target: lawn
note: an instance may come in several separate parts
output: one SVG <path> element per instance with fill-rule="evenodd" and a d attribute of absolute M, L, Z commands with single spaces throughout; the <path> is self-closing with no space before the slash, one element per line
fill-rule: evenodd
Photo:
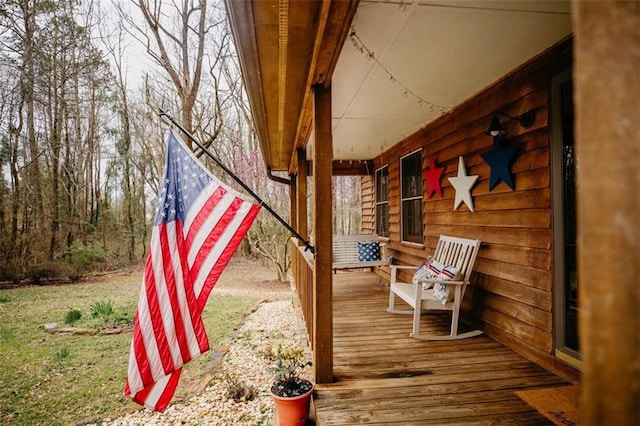
<path fill-rule="evenodd" d="M 133 318 L 140 288 L 141 274 L 135 273 L 106 278 L 85 283 L 50 286 L 31 286 L 0 291 L 0 424 L 25 425 L 66 425 L 98 420 L 138 409 L 138 405 L 123 397 L 123 392 L 132 334 L 130 324 Z M 205 309 L 203 316 L 211 347 L 215 348 L 240 322 L 242 318 L 259 300 L 257 296 L 216 294 L 215 289 Z M 188 397 L 209 373 L 210 356 L 206 353 L 185 366 L 176 398 Z M 71 310 L 78 310 L 82 317 L 72 326 L 92 328 L 119 327 L 124 331 L 113 335 L 86 335 L 52 334 L 45 330 L 44 324 L 57 323 L 59 327 L 66 327 L 65 319 Z M 105 305 L 112 307 L 112 314 L 92 317 L 92 311 L 102 311 Z"/>

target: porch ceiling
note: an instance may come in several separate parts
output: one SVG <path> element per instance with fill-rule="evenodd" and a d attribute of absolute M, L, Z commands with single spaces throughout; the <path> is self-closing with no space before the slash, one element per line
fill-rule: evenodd
<path fill-rule="evenodd" d="M 266 165 L 274 170 L 289 170 L 295 147 L 303 145 L 310 133 L 310 87 L 331 77 L 332 87 L 334 160 L 367 160 L 373 158 L 400 140 L 485 88 L 508 72 L 571 33 L 570 1 L 417 0 L 364 0 L 347 2 L 266 0 L 250 2 L 226 0 Z M 282 19 L 283 4 L 287 7 L 287 20 Z M 279 25 L 287 22 L 288 33 Z"/>

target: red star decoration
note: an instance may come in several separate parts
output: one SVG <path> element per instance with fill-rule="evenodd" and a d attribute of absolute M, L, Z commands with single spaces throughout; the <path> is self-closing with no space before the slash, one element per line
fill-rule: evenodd
<path fill-rule="evenodd" d="M 423 171 L 423 176 L 427 183 L 427 198 L 430 198 L 432 193 L 437 192 L 441 198 L 443 197 L 442 192 L 440 181 L 443 175 L 445 168 L 443 167 L 436 167 L 434 155 L 429 156 L 429 165 L 427 170 Z"/>

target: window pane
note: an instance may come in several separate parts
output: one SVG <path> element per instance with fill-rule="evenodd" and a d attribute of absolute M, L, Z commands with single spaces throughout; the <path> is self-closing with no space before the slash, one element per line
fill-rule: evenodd
<path fill-rule="evenodd" d="M 388 167 L 384 167 L 376 172 L 376 202 L 381 202 L 388 201 Z"/>
<path fill-rule="evenodd" d="M 411 200 L 406 200 L 402 202 L 402 212 L 403 218 L 402 222 L 403 226 L 403 240 L 413 242 L 422 243 L 422 199 L 413 199 Z"/>
<path fill-rule="evenodd" d="M 402 175 L 401 180 L 401 190 L 402 198 L 401 202 L 402 214 L 402 240 L 413 242 L 422 243 L 422 170 L 421 150 L 401 159 L 401 171 Z"/>
<path fill-rule="evenodd" d="M 376 206 L 376 233 L 380 236 L 385 237 L 389 236 L 389 203 L 382 203 L 377 205 Z"/>
<path fill-rule="evenodd" d="M 389 211 L 388 198 L 389 200 L 388 191 L 388 168 L 386 166 L 376 171 L 376 191 L 375 222 L 376 232 L 379 236 L 388 237 L 389 233 Z"/>
<path fill-rule="evenodd" d="M 402 159 L 402 197 L 405 198 L 422 196 L 422 185 L 421 162 L 421 150 Z"/>

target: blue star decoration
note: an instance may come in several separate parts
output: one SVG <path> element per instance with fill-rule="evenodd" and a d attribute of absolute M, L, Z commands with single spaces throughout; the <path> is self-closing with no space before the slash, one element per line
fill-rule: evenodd
<path fill-rule="evenodd" d="M 500 180 L 504 181 L 513 191 L 515 188 L 510 168 L 516 152 L 516 147 L 512 146 L 503 146 L 500 137 L 496 136 L 494 139 L 492 150 L 481 155 L 484 161 L 490 166 L 491 170 L 489 186 L 489 192 L 498 184 Z"/>

